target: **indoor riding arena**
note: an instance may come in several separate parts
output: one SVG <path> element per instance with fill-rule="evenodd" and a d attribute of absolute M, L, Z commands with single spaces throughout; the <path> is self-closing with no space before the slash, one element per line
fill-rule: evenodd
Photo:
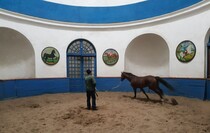
<path fill-rule="evenodd" d="M 169 133 L 210 133 L 210 9 L 210 0 L 98 0 L 0 0 L 0 133 Z M 96 98 L 96 110 L 87 108 L 88 95 L 87 88 L 87 70 L 91 70 L 91 74 L 96 83 L 94 94 Z"/>

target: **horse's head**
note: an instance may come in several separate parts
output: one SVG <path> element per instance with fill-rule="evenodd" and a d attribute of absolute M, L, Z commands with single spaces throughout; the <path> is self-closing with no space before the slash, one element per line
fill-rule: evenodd
<path fill-rule="evenodd" d="M 136 76 L 131 73 L 127 72 L 126 72 L 122 72 L 121 75 L 121 81 L 123 81 L 125 79 L 131 80 L 129 79 L 133 77 Z"/>
<path fill-rule="evenodd" d="M 121 80 L 122 82 L 125 78 L 124 72 L 121 72 Z"/>

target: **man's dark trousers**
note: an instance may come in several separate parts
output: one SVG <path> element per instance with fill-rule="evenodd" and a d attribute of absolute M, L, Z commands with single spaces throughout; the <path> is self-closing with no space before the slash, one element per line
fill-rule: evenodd
<path fill-rule="evenodd" d="M 86 92 L 87 96 L 87 108 L 90 109 L 91 109 L 91 105 L 90 100 L 92 97 L 92 109 L 96 109 L 96 100 L 95 91 L 88 91 Z"/>

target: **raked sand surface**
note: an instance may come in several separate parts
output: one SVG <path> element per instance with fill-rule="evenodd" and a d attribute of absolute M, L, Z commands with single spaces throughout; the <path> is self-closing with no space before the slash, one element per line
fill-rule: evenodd
<path fill-rule="evenodd" d="M 210 101 L 204 101 L 197 99 L 174 96 L 165 96 L 168 100 L 163 104 L 159 101 L 159 97 L 155 94 L 148 94 L 151 100 L 148 101 L 142 93 L 137 93 L 137 98 L 133 99 L 133 92 L 98 92 L 97 102 L 98 110 L 94 111 L 85 109 L 86 107 L 86 93 L 73 93 L 51 94 L 29 97 L 0 101 L 0 133 L 210 133 Z M 172 105 L 170 98 L 175 98 L 179 105 Z"/>

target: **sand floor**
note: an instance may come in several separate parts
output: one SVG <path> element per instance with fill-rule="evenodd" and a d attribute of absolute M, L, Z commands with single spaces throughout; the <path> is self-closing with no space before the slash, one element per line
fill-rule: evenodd
<path fill-rule="evenodd" d="M 97 102 L 98 110 L 94 111 L 85 109 L 86 107 L 86 93 L 74 93 L 50 94 L 0 101 L 0 133 L 170 133 L 210 133 L 210 101 L 204 101 L 197 99 L 173 96 L 165 96 L 169 100 L 161 104 L 159 97 L 155 94 L 148 94 L 151 99 L 149 102 L 142 93 L 137 93 L 137 98 L 133 100 L 133 92 L 98 92 Z M 175 98 L 179 105 L 172 105 L 170 98 Z"/>

